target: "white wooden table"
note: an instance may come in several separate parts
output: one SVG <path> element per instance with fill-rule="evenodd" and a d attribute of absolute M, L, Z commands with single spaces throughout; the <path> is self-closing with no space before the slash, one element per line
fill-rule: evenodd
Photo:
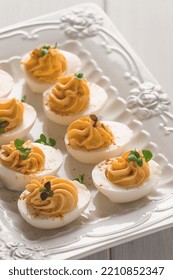
<path fill-rule="evenodd" d="M 147 67 L 169 95 L 173 94 L 173 38 L 173 0 L 93 0 L 89 1 L 98 4 L 108 15 L 122 34 L 130 44 Z M 86 259 L 159 259 L 173 259 L 173 229 L 168 229 L 116 247 L 87 257 Z M 90 2 L 85 0 L 53 0 L 49 1 L 45 0 L 0 0 L 0 28 L 22 21 L 48 13 L 49 13 L 81 3 Z"/>

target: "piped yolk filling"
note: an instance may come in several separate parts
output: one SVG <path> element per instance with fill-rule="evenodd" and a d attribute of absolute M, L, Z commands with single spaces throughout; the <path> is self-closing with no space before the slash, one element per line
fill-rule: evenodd
<path fill-rule="evenodd" d="M 106 126 L 102 123 L 100 121 L 94 122 L 91 118 L 87 117 L 83 117 L 75 121 L 68 127 L 68 132 L 67 130 L 69 145 L 73 148 L 79 148 L 83 149 L 88 150 L 88 151 L 106 147 L 114 143 L 114 139 L 113 135 L 108 126 Z"/>
<path fill-rule="evenodd" d="M 30 149 L 28 153 L 28 155 L 26 159 L 22 159 L 23 153 L 19 150 L 17 150 L 14 144 L 14 141 L 11 141 L 9 145 L 2 145 L 2 151 L 0 154 L 0 159 L 2 164 L 7 167 L 23 174 L 29 175 L 30 174 L 34 174 L 44 169 L 45 157 L 44 153 L 42 151 L 39 147 L 32 145 L 30 140 L 29 140 L 24 143 L 22 147 L 25 149 L 25 148 L 29 148 Z"/>
<path fill-rule="evenodd" d="M 66 77 L 62 77 L 58 78 L 56 85 L 52 88 L 51 92 L 49 95 L 49 105 L 51 110 L 58 114 L 65 115 L 78 113 L 84 110 L 88 107 L 90 99 L 90 92 L 87 81 L 84 79 L 80 80 L 74 77 L 70 76 Z"/>
<path fill-rule="evenodd" d="M 56 49 L 52 47 L 50 47 L 46 54 L 42 55 L 43 50 L 41 49 L 34 49 L 30 54 L 30 58 L 26 61 L 24 63 L 25 68 L 26 68 L 32 77 L 48 83 L 53 83 L 57 81 L 58 77 L 62 75 L 67 68 L 67 63 L 66 59 L 62 53 L 61 53 Z"/>
<path fill-rule="evenodd" d="M 147 180 L 150 175 L 150 171 L 148 163 L 143 158 L 143 164 L 141 167 L 136 163 L 128 160 L 128 156 L 130 152 L 125 152 L 127 153 L 122 154 L 122 156 L 108 161 L 108 165 L 105 171 L 105 175 L 108 180 L 113 183 L 122 187 L 136 187 L 140 186 L 143 182 Z"/>
<path fill-rule="evenodd" d="M 54 176 L 50 176 L 48 177 L 44 177 L 40 182 L 36 180 L 32 180 L 31 183 L 26 186 L 26 189 L 29 193 L 23 196 L 23 200 L 24 198 L 28 207 L 32 207 L 33 210 L 35 215 L 38 216 L 42 215 L 47 216 L 54 218 L 59 217 L 63 217 L 64 214 L 70 212 L 77 206 L 78 200 L 78 193 L 77 189 L 73 183 L 68 180 L 60 178 L 58 178 Z M 53 192 L 52 196 L 47 197 L 45 200 L 42 200 L 40 196 L 41 192 L 40 192 L 44 187 L 46 183 L 46 182 L 50 182 L 51 187 L 51 191 Z"/>
<path fill-rule="evenodd" d="M 9 131 L 18 126 L 22 123 L 23 119 L 24 105 L 19 101 L 15 98 L 11 98 L 13 99 L 8 99 L 7 101 L 3 102 L 2 103 L 0 99 L 0 134 Z"/>

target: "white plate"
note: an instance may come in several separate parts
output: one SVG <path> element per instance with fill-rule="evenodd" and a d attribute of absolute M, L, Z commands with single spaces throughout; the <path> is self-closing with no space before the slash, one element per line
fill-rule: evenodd
<path fill-rule="evenodd" d="M 80 258 L 103 249 L 123 243 L 148 234 L 170 227 L 173 221 L 173 170 L 172 161 L 173 151 L 172 147 L 173 139 L 173 116 L 169 98 L 131 49 L 106 16 L 97 6 L 89 4 L 75 7 L 19 24 L 0 31 L 0 68 L 7 71 L 14 77 L 15 87 L 11 95 L 20 98 L 27 93 L 27 102 L 35 107 L 38 113 L 37 121 L 27 138 L 37 139 L 41 132 L 57 140 L 57 145 L 62 151 L 65 158 L 64 163 L 58 174 L 72 179 L 85 172 L 85 181 L 92 194 L 92 199 L 88 207 L 81 217 L 71 224 L 61 229 L 44 231 L 34 228 L 26 223 L 19 214 L 16 205 L 19 194 L 8 190 L 1 184 L 0 195 L 0 259 L 70 259 Z M 135 202 L 121 205 L 111 203 L 110 201 L 95 189 L 91 180 L 91 171 L 93 167 L 79 163 L 66 154 L 63 138 L 66 129 L 46 120 L 42 108 L 41 96 L 32 94 L 24 83 L 19 66 L 21 56 L 41 43 L 54 44 L 57 40 L 61 48 L 75 53 L 81 58 L 83 70 L 87 78 L 103 87 L 109 93 L 109 100 L 103 113 L 104 119 L 115 120 L 129 125 L 134 131 L 135 137 L 131 147 L 151 149 L 154 155 L 154 159 L 161 165 L 162 171 L 161 181 L 156 191 L 144 198 Z"/>

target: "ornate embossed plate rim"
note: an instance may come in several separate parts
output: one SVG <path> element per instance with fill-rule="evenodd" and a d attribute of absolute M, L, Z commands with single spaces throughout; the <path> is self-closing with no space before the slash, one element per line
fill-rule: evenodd
<path fill-rule="evenodd" d="M 80 14 L 81 8 L 87 5 L 80 5 L 79 7 L 68 9 L 66 14 L 63 15 L 64 11 L 52 14 L 55 15 L 60 16 L 61 20 L 43 20 L 45 16 L 24 23 L 18 24 L 11 28 L 3 29 L 0 33 L 0 39 L 22 35 L 26 39 L 36 39 L 39 32 L 51 29 L 60 29 L 57 25 L 61 25 L 68 38 L 73 39 L 78 38 L 87 39 L 91 39 L 99 34 L 103 40 L 102 42 L 102 46 L 108 54 L 114 52 L 119 53 L 126 63 L 127 69 L 124 74 L 125 78 L 131 82 L 135 87 L 130 91 L 130 95 L 127 101 L 130 109 L 132 109 L 132 113 L 138 115 L 139 118 L 146 119 L 159 114 L 163 122 L 161 124 L 162 128 L 167 132 L 171 132 L 172 128 L 167 126 L 167 118 L 172 119 L 172 114 L 168 111 L 169 109 L 170 102 L 167 96 L 157 83 L 149 83 L 144 80 L 135 58 L 131 54 L 123 45 L 121 38 L 115 36 L 107 30 L 103 23 L 106 17 L 97 7 L 97 14 L 89 11 L 96 5 L 88 5 L 84 13 L 84 22 L 81 21 Z M 67 250 L 61 249 L 57 252 L 55 249 L 55 254 L 60 253 L 64 258 L 68 258 L 63 252 L 73 251 L 72 258 L 79 256 L 81 257 L 85 255 L 90 251 L 94 252 L 99 250 L 100 244 L 102 249 L 106 248 L 109 246 L 122 243 L 138 237 L 170 226 L 172 222 L 172 212 L 170 207 L 162 207 L 159 209 L 153 209 L 150 213 L 146 213 L 143 220 L 135 225 L 125 229 L 125 233 L 123 238 L 116 238 L 122 235 L 122 231 L 108 232 L 109 240 L 105 242 L 105 239 L 100 238 L 96 241 L 83 244 L 77 246 L 76 248 L 74 244 L 67 244 Z M 13 258 L 36 258 L 42 256 L 43 258 L 54 253 L 52 248 L 50 252 L 43 253 L 44 249 L 35 244 L 33 246 L 21 243 L 8 242 L 5 246 L 6 250 L 2 243 L 2 247 L 5 255 L 7 248 Z M 147 227 L 145 223 L 150 219 L 153 213 L 158 211 L 162 212 L 166 211 L 166 215 L 155 221 L 154 227 L 151 221 Z M 98 236 L 98 233 L 95 234 L 92 232 L 86 235 L 87 238 L 104 237 L 104 236 Z M 21 28 L 30 27 L 35 27 L 32 32 L 20 31 Z M 149 98 L 152 102 L 152 106 L 148 107 L 148 102 Z M 139 229 L 134 235 L 134 230 Z M 136 100 L 136 96 L 140 96 L 141 97 Z M 133 107 L 137 105 L 137 110 Z M 116 42 L 118 47 L 113 44 Z M 168 218 L 167 222 L 163 221 Z"/>

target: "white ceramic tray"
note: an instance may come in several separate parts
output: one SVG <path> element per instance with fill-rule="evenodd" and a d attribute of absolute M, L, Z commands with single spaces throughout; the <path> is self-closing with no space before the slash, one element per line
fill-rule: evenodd
<path fill-rule="evenodd" d="M 58 174 L 72 179 L 85 172 L 85 181 L 92 194 L 92 199 L 87 209 L 76 221 L 61 229 L 44 231 L 33 228 L 22 219 L 18 212 L 16 204 L 19 194 L 8 190 L 1 184 L 0 193 L 0 259 L 78 259 L 93 253 L 134 239 L 172 226 L 173 218 L 173 168 L 172 164 L 173 150 L 171 145 L 173 140 L 173 117 L 171 103 L 167 95 L 161 88 L 100 8 L 90 4 L 86 4 L 42 17 L 0 30 L 0 67 L 10 73 L 15 78 L 15 86 L 11 95 L 19 98 L 27 93 L 27 102 L 35 107 L 38 113 L 37 121 L 27 138 L 37 139 L 41 132 L 57 140 L 57 145 L 64 153 L 64 163 Z M 155 192 L 144 198 L 133 203 L 120 205 L 112 203 L 94 188 L 90 175 L 93 166 L 84 165 L 79 163 L 67 155 L 64 145 L 63 138 L 66 129 L 47 121 L 42 110 L 41 96 L 32 94 L 25 84 L 19 68 L 21 55 L 34 48 L 41 43 L 48 43 L 53 44 L 58 41 L 60 48 L 76 53 L 82 59 L 82 70 L 88 79 L 102 86 L 109 93 L 109 100 L 103 112 L 104 119 L 115 120 L 128 124 L 134 131 L 135 136 L 130 148 L 146 148 L 151 149 L 162 169 L 162 175 L 160 183 Z"/>

